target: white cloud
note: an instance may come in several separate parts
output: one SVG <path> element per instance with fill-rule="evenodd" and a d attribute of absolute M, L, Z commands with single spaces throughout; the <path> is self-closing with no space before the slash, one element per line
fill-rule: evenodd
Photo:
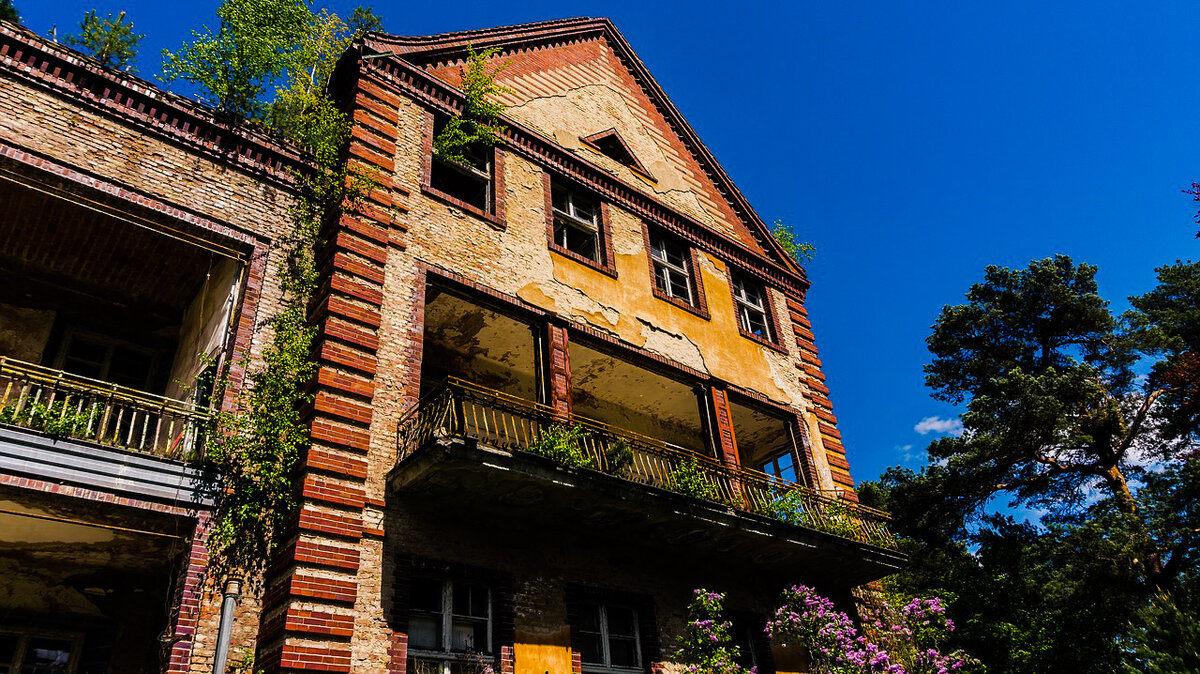
<path fill-rule="evenodd" d="M 955 436 L 961 436 L 964 431 L 963 425 L 961 421 L 957 419 L 944 419 L 937 416 L 931 416 L 923 419 L 914 426 L 914 430 L 923 435 L 931 433 L 947 434 Z"/>
<path fill-rule="evenodd" d="M 906 444 L 904 445 L 896 445 L 894 449 L 901 457 L 905 463 L 910 463 L 914 461 L 922 461 L 925 457 L 924 449 L 913 451 L 913 444 Z"/>

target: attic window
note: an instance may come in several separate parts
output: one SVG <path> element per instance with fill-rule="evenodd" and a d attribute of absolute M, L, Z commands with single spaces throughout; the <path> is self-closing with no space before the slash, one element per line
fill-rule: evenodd
<path fill-rule="evenodd" d="M 615 129 L 610 129 L 580 139 L 586 144 L 608 157 L 649 177 L 653 177 L 636 157 Z"/>

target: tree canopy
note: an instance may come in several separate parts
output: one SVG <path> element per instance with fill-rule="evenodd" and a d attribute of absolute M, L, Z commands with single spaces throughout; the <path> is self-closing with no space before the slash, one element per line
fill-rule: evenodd
<path fill-rule="evenodd" d="M 20 22 L 19 14 L 12 1 L 13 0 L 0 0 L 0 20 L 16 23 Z"/>
<path fill-rule="evenodd" d="M 130 69 L 137 52 L 137 43 L 145 36 L 134 32 L 132 22 L 126 21 L 126 12 L 120 12 L 115 19 L 110 14 L 102 20 L 94 10 L 89 10 L 81 21 L 79 34 L 67 37 L 65 41 L 89 54 L 105 66 L 123 69 Z"/>
<path fill-rule="evenodd" d="M 1031 262 L 1026 269 L 986 268 L 983 281 L 969 288 L 965 303 L 944 308 L 927 342 L 933 357 L 925 372 L 934 397 L 965 406 L 962 436 L 937 439 L 929 447 L 931 464 L 918 472 L 894 468 L 859 492 L 864 501 L 891 510 L 914 566 L 895 580 L 905 592 L 938 592 L 956 597 L 951 614 L 962 628 L 954 638 L 998 672 L 1086 672 L 1157 671 L 1148 653 L 1163 655 L 1164 662 L 1189 661 L 1185 639 L 1171 640 L 1147 622 L 1153 618 L 1197 628 L 1194 606 L 1183 599 L 1194 574 L 1200 519 L 1200 468 L 1196 365 L 1200 334 L 1200 263 L 1181 262 L 1158 269 L 1158 286 L 1131 301 L 1132 310 L 1116 317 L 1098 291 L 1095 268 L 1058 256 Z M 1005 506 L 1035 515 L 1030 523 L 996 511 Z"/>

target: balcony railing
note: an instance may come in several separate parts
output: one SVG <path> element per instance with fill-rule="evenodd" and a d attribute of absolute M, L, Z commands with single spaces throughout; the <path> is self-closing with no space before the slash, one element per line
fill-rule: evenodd
<path fill-rule="evenodd" d="M 204 437 L 210 421 L 209 411 L 196 405 L 8 358 L 0 358 L 0 424 L 7 424 L 38 431 L 54 436 L 88 441 L 119 448 L 176 459 L 195 460 L 202 457 Z"/>
<path fill-rule="evenodd" d="M 743 511 L 761 514 L 796 525 L 891 549 L 897 546 L 887 527 L 888 514 L 751 469 L 731 466 L 681 447 L 577 415 L 567 416 L 553 408 L 453 378 L 426 396 L 399 421 L 397 432 L 398 462 L 438 440 L 455 437 L 468 438 L 497 449 L 550 456 L 631 481 L 706 499 Z"/>

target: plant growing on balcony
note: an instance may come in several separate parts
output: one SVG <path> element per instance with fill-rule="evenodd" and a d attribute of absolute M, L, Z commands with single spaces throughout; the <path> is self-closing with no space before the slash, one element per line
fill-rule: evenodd
<path fill-rule="evenodd" d="M 86 435 L 92 418 L 91 409 L 81 410 L 69 405 L 69 400 L 59 400 L 48 405 L 32 403 L 19 409 L 13 405 L 7 406 L 0 410 L 0 423 L 10 424 L 44 432 L 48 435 L 58 437 L 81 437 Z"/>
<path fill-rule="evenodd" d="M 684 495 L 720 503 L 723 502 L 715 486 L 708 480 L 706 475 L 699 465 L 696 459 L 692 457 L 678 465 L 669 475 L 669 484 L 674 491 Z"/>
<path fill-rule="evenodd" d="M 591 463 L 590 459 L 584 456 L 581 449 L 581 442 L 590 437 L 589 432 L 577 425 L 553 424 L 539 432 L 537 439 L 530 445 L 528 451 L 533 454 L 547 458 L 566 466 L 580 468 L 589 467 Z"/>
<path fill-rule="evenodd" d="M 939 674 L 974 671 L 979 668 L 978 662 L 960 650 L 943 654 L 939 648 L 955 626 L 945 615 L 945 607 L 939 598 L 915 598 L 893 604 L 884 600 L 868 611 L 862 635 L 847 614 L 836 610 L 832 602 L 808 586 L 795 586 L 783 592 L 782 603 L 768 623 L 766 631 L 773 641 L 790 646 L 799 646 L 808 650 L 813 674 Z"/>
<path fill-rule="evenodd" d="M 634 453 L 627 439 L 618 437 L 612 440 L 606 444 L 604 453 L 605 463 L 604 469 L 606 473 L 623 477 L 627 476 L 629 471 L 632 467 L 634 459 Z"/>
<path fill-rule="evenodd" d="M 671 657 L 672 661 L 683 666 L 687 674 L 754 674 L 755 668 L 746 669 L 737 663 L 742 654 L 730 636 L 731 623 L 723 619 L 724 594 L 697 589 L 688 607 L 688 620 L 684 632 L 677 639 L 677 648 Z"/>

